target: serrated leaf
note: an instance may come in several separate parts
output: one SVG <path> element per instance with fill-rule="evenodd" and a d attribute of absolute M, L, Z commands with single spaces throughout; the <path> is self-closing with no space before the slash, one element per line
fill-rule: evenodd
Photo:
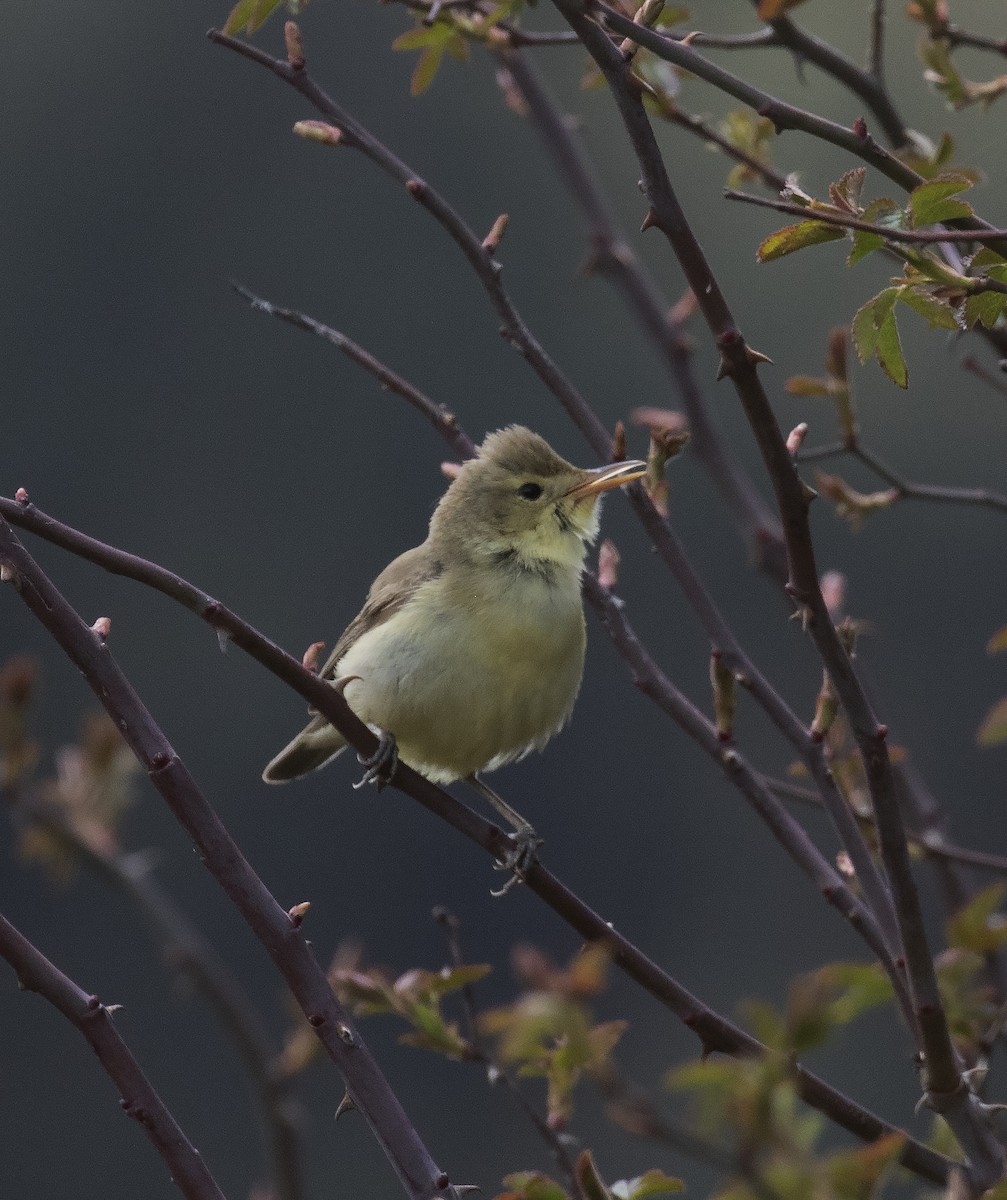
<path fill-rule="evenodd" d="M 1004 697 L 993 706 L 982 722 L 977 733 L 977 741 L 979 745 L 985 746 L 999 745 L 1007 740 L 1007 697 Z"/>
<path fill-rule="evenodd" d="M 943 328 L 958 331 L 961 327 L 961 323 L 949 301 L 939 299 L 922 287 L 908 287 L 901 291 L 899 299 L 926 319 L 932 328 Z M 1007 296 L 1000 296 L 1002 300 L 1007 301 Z"/>
<path fill-rule="evenodd" d="M 845 231 L 827 223 L 813 220 L 807 220 L 781 229 L 772 234 L 763 241 L 757 251 L 757 261 L 763 263 L 774 260 L 809 246 L 834 241 L 845 237 Z"/>
<path fill-rule="evenodd" d="M 992 329 L 1001 317 L 1007 313 L 1007 295 L 992 290 L 970 294 L 966 299 L 964 307 L 964 317 L 967 328 L 971 328 L 978 324 L 988 329 Z"/>
<path fill-rule="evenodd" d="M 860 199 L 866 172 L 866 167 L 858 167 L 846 172 L 838 182 L 829 185 L 830 198 L 835 206 L 852 214 L 858 214 L 860 210 Z"/>
<path fill-rule="evenodd" d="M 902 349 L 896 321 L 893 311 L 889 311 L 878 328 L 875 355 L 883 370 L 896 385 L 904 389 L 908 386 L 908 373 Z"/>
<path fill-rule="evenodd" d="M 909 208 L 911 227 L 915 229 L 975 214 L 970 204 L 953 197 L 972 186 L 972 181 L 961 175 L 951 175 L 930 180 L 914 188 L 909 197 Z"/>
<path fill-rule="evenodd" d="M 853 338 L 861 363 L 866 363 L 867 359 L 876 353 L 882 322 L 890 316 L 900 290 L 894 286 L 883 290 L 864 304 L 854 316 L 851 326 Z"/>
<path fill-rule="evenodd" d="M 905 211 L 889 198 L 881 197 L 871 202 L 861 215 L 864 220 L 874 224 L 896 228 L 905 228 Z M 873 251 L 884 245 L 884 237 L 880 234 L 863 230 L 856 230 L 852 232 L 853 247 L 847 259 L 848 265 L 853 265 Z"/>
<path fill-rule="evenodd" d="M 450 33 L 446 26 L 435 24 L 431 26 L 420 25 L 399 35 L 392 43 L 392 50 L 399 51 L 420 50 L 432 45 L 437 45 L 445 42 Z"/>
<path fill-rule="evenodd" d="M 998 883 L 987 886 L 979 892 L 963 907 L 956 912 L 946 923 L 946 935 L 949 944 L 981 955 L 994 950 L 1007 941 L 1007 918 L 997 911 L 1007 896 L 1007 884 Z M 1007 721 L 1007 699 L 1005 699 L 1005 721 Z"/>

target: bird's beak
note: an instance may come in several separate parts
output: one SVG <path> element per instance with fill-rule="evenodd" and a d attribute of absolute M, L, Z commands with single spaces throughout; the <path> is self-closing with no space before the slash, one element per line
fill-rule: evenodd
<path fill-rule="evenodd" d="M 563 498 L 569 498 L 578 503 L 596 496 L 605 491 L 618 487 L 642 477 L 646 472 L 646 464 L 639 460 L 627 460 L 622 462 L 593 469 L 584 470 L 578 482 L 563 494 Z"/>

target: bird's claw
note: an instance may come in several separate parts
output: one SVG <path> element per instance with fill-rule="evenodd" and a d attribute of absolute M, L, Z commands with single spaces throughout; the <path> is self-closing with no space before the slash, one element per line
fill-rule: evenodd
<path fill-rule="evenodd" d="M 395 735 L 389 731 L 378 728 L 374 730 L 378 737 L 378 746 L 371 756 L 358 755 L 358 761 L 365 769 L 361 779 L 351 786 L 356 790 L 373 783 L 379 792 L 389 783 L 397 768 L 399 760 Z"/>
<path fill-rule="evenodd" d="M 491 890 L 491 896 L 498 898 L 503 897 L 518 883 L 524 882 L 525 875 L 537 860 L 537 851 L 544 843 L 531 825 L 524 825 L 510 835 L 511 846 L 503 857 L 494 864 L 494 869 L 511 872 L 510 877 L 500 889 Z"/>

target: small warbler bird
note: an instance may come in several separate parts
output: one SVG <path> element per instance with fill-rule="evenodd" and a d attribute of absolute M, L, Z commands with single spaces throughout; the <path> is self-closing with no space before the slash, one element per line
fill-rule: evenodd
<path fill-rule="evenodd" d="M 383 742 L 361 783 L 389 779 L 398 757 L 439 785 L 466 778 L 513 825 L 524 850 L 538 844 L 528 823 L 476 777 L 542 748 L 567 723 L 580 686 L 586 646 L 580 580 L 587 545 L 597 536 L 602 493 L 643 476 L 646 464 L 634 460 L 594 469 L 574 468 L 531 430 L 515 425 L 487 435 L 475 458 L 463 464 L 434 511 L 425 543 L 396 558 L 374 581 L 362 610 L 346 628 L 320 673 L 341 690 L 356 716 L 380 732 Z M 262 778 L 269 783 L 286 782 L 322 766 L 346 748 L 343 736 L 319 714 L 267 765 Z"/>

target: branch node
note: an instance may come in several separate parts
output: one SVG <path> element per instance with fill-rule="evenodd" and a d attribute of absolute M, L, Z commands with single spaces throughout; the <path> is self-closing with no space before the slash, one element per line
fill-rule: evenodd
<path fill-rule="evenodd" d="M 414 177 L 406 181 L 405 185 L 408 192 L 415 198 L 420 198 L 428 189 L 424 181 Z"/>
<path fill-rule="evenodd" d="M 344 1023 L 337 1024 L 337 1033 L 341 1040 L 348 1046 L 352 1047 L 356 1045 L 356 1039 L 354 1034 L 350 1027 Z"/>
<path fill-rule="evenodd" d="M 326 1018 L 324 1013 L 313 1013 L 308 1016 L 308 1023 L 314 1028 L 319 1028 L 325 1024 Z"/>
<path fill-rule="evenodd" d="M 7 582 L 11 583 L 20 590 L 20 580 L 16 570 L 12 563 L 5 561 L 0 562 L 0 582 Z"/>
<path fill-rule="evenodd" d="M 292 906 L 288 911 L 288 916 L 294 928 L 299 928 L 311 907 L 311 902 L 305 901 Z"/>

